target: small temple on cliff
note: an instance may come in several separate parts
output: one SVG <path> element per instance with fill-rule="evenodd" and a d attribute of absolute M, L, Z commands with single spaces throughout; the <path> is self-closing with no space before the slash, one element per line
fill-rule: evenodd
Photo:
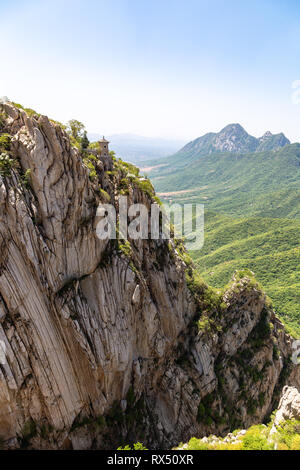
<path fill-rule="evenodd" d="M 104 135 L 103 138 L 100 140 L 99 141 L 100 152 L 99 155 L 101 157 L 109 157 L 109 141 L 105 139 Z"/>

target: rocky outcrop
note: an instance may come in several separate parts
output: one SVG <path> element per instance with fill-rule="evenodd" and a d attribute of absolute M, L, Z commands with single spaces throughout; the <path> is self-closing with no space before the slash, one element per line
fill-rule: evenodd
<path fill-rule="evenodd" d="M 142 202 L 148 206 L 155 200 L 137 179 L 126 175 L 126 166 L 116 161 L 112 170 L 102 162 L 95 163 L 96 177 L 90 178 L 88 168 L 60 125 L 43 116 L 31 115 L 9 103 L 0 105 L 1 131 L 11 135 L 9 155 L 14 164 L 0 174 L 0 339 L 6 346 L 6 362 L 0 365 L 0 436 L 5 448 L 23 447 L 36 448 L 113 448 L 123 442 L 141 440 L 153 447 L 169 447 L 194 435 L 204 435 L 210 432 L 226 433 L 240 422 L 243 427 L 263 420 L 273 409 L 285 384 L 299 380 L 298 370 L 289 359 L 292 349 L 292 341 L 276 318 L 263 293 L 249 274 L 236 275 L 226 293 L 218 295 L 199 281 L 191 266 L 187 266 L 183 246 L 162 240 L 132 240 L 126 246 L 117 241 L 99 240 L 96 234 L 98 204 L 109 199 L 118 210 L 118 196 L 125 183 L 129 203 Z"/>
<path fill-rule="evenodd" d="M 291 142 L 287 139 L 283 133 L 280 133 L 275 135 L 268 131 L 263 136 L 258 139 L 259 144 L 256 150 L 256 152 L 260 152 L 279 149 L 280 148 L 290 144 Z"/>
<path fill-rule="evenodd" d="M 274 428 L 276 431 L 276 427 L 286 420 L 290 420 L 295 419 L 300 421 L 300 393 L 296 387 L 284 387 L 278 409 L 275 416 L 273 429 Z"/>

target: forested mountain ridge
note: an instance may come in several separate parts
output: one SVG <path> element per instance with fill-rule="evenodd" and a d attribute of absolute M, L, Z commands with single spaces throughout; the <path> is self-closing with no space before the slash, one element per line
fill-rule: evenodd
<path fill-rule="evenodd" d="M 300 213 L 299 207 L 300 155 L 300 144 L 288 144 L 277 150 L 248 154 L 240 154 L 231 152 L 223 153 L 213 153 L 190 160 L 186 157 L 182 162 L 177 165 L 177 154 L 173 157 L 175 161 L 170 160 L 158 168 L 153 167 L 148 174 L 155 186 L 158 193 L 163 193 L 161 197 L 168 198 L 168 192 L 172 193 L 169 198 L 183 200 L 190 199 L 208 204 L 210 209 L 233 215 L 255 215 L 263 217 L 298 217 Z M 187 190 L 185 194 L 175 192 Z"/>
<path fill-rule="evenodd" d="M 266 150 L 274 150 L 291 143 L 282 133 L 274 135 L 269 131 L 265 133 L 262 137 L 256 138 L 248 134 L 240 124 L 229 124 L 218 133 L 209 133 L 192 141 L 182 148 L 178 153 L 184 153 L 192 155 L 196 153 L 199 154 L 203 154 L 219 152 L 226 152 L 245 153 L 258 152 Z"/>
<path fill-rule="evenodd" d="M 205 205 L 205 240 L 204 249 L 192 254 L 200 270 L 207 282 L 217 287 L 225 286 L 236 268 L 248 268 L 252 270 L 265 287 L 281 317 L 296 335 L 300 335 L 299 301 L 300 261 L 299 255 L 300 179 L 300 143 L 285 145 L 276 149 L 243 153 L 234 151 L 202 153 L 196 149 L 196 144 L 184 147 L 180 152 L 160 162 L 160 167 L 153 166 L 148 175 L 151 179 L 162 200 L 183 203 L 200 203 Z M 261 138 L 260 148 L 269 146 L 270 135 Z M 280 134 L 274 139 L 284 145 L 285 139 Z M 245 140 L 247 136 L 239 128 Z"/>
<path fill-rule="evenodd" d="M 206 157 L 210 154 L 228 153 L 243 154 L 277 150 L 291 143 L 283 133 L 273 134 L 268 130 L 261 138 L 254 137 L 247 133 L 243 127 L 239 124 L 229 124 L 218 133 L 210 132 L 189 142 L 175 153 L 163 159 L 157 160 L 152 160 L 145 163 L 150 166 L 154 166 L 159 163 L 164 166 L 167 171 L 169 166 L 176 168 L 181 168 L 192 163 L 202 157 Z"/>

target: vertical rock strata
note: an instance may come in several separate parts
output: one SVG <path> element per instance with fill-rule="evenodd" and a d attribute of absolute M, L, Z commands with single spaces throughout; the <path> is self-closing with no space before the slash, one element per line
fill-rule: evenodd
<path fill-rule="evenodd" d="M 187 273 L 193 277 L 193 268 L 182 261 L 181 248 L 162 240 L 131 241 L 127 254 L 117 242 L 100 241 L 96 235 L 96 210 L 105 193 L 117 208 L 122 174 L 118 167 L 108 172 L 103 162 L 97 163 L 97 179 L 92 181 L 78 151 L 71 146 L 68 136 L 60 126 L 43 116 L 31 115 L 11 104 L 2 104 L 0 108 L 1 132 L 12 135 L 10 154 L 16 163 L 9 174 L 0 177 L 0 339 L 6 346 L 6 363 L 0 365 L 0 437 L 3 448 L 114 448 L 123 442 L 141 440 L 153 448 L 167 448 L 196 435 L 229 432 L 231 427 L 245 427 L 265 419 L 276 404 L 285 385 L 299 386 L 299 369 L 290 361 L 292 341 L 269 306 L 263 293 L 250 276 L 235 277 L 218 304 L 209 302 L 210 289 L 205 286 L 194 289 L 191 282 L 187 283 Z M 128 179 L 128 202 L 141 202 L 150 207 L 152 197 Z"/>

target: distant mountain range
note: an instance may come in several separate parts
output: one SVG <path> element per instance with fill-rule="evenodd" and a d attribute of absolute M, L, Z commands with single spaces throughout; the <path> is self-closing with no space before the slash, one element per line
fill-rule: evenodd
<path fill-rule="evenodd" d="M 177 151 L 186 143 L 182 140 L 177 140 L 154 138 L 145 137 L 132 134 L 116 134 L 114 135 L 106 136 L 110 142 L 110 148 L 115 151 L 117 155 L 124 160 L 136 163 L 153 159 L 159 159 L 167 156 Z M 103 136 L 99 134 L 88 134 L 90 141 L 95 141 Z"/>
<path fill-rule="evenodd" d="M 265 133 L 262 137 L 256 138 L 248 134 L 240 124 L 230 124 L 223 129 L 218 133 L 209 133 L 190 142 L 179 151 L 188 154 L 194 153 L 201 154 L 207 154 L 219 152 L 250 153 L 255 152 L 259 152 L 267 150 L 275 150 L 286 145 L 290 144 L 290 142 L 283 133 L 274 135 L 269 131 Z"/>
<path fill-rule="evenodd" d="M 273 135 L 269 131 L 259 138 L 252 137 L 238 124 L 230 124 L 218 133 L 209 133 L 189 143 L 176 153 L 166 158 L 147 164 L 149 169 L 148 173 L 152 179 L 159 193 L 174 193 L 171 197 L 176 199 L 176 191 L 187 191 L 187 195 L 193 192 L 197 194 L 200 201 L 203 195 L 211 207 L 215 210 L 225 211 L 231 215 L 243 215 L 245 210 L 254 215 L 266 215 L 266 208 L 260 202 L 261 197 L 268 192 L 277 192 L 273 197 L 277 201 L 278 191 L 282 190 L 286 197 L 280 196 L 273 210 L 268 202 L 268 216 L 281 217 L 300 215 L 300 204 L 295 199 L 295 204 L 285 203 L 286 198 L 290 202 L 291 190 L 299 191 L 300 167 L 300 144 L 293 144 L 282 134 Z M 247 203 L 251 193 L 251 206 Z"/>
<path fill-rule="evenodd" d="M 132 134 L 117 134 L 106 136 L 110 142 L 110 148 L 115 151 L 118 156 L 125 160 L 135 163 L 156 160 L 175 154 L 180 158 L 184 154 L 184 158 L 196 155 L 204 155 L 218 152 L 220 153 L 225 152 L 244 153 L 259 152 L 267 150 L 275 150 L 291 143 L 283 133 L 274 135 L 269 131 L 265 133 L 262 137 L 256 138 L 247 133 L 240 124 L 230 124 L 223 129 L 218 133 L 208 133 L 203 136 L 196 139 L 185 145 L 185 141 L 178 139 L 173 140 L 171 139 L 151 138 Z M 103 136 L 100 134 L 91 133 L 87 135 L 91 141 L 95 141 Z"/>

